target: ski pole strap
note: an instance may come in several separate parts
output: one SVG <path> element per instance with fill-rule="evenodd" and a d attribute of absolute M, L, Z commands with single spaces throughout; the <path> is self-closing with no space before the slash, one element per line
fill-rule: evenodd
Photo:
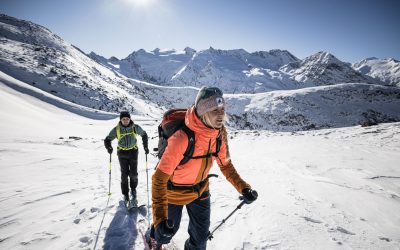
<path fill-rule="evenodd" d="M 195 192 L 199 192 L 201 189 L 207 182 L 210 177 L 218 177 L 218 175 L 214 174 L 209 174 L 204 180 L 196 184 L 192 185 L 177 185 L 173 183 L 173 182 L 169 180 L 167 184 L 167 189 L 170 190 L 189 190 Z"/>

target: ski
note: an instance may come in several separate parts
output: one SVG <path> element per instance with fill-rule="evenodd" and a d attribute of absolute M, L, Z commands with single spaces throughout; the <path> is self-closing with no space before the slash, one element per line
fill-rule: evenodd
<path fill-rule="evenodd" d="M 145 204 L 139 205 L 135 202 L 129 201 L 125 201 L 125 207 L 126 207 L 128 211 L 134 209 L 141 209 L 145 207 L 147 206 Z"/>
<path fill-rule="evenodd" d="M 151 242 L 150 235 L 150 229 L 148 223 L 146 219 L 140 219 L 137 224 L 137 227 L 140 234 L 143 240 L 144 248 L 146 250 L 179 250 L 179 249 L 173 240 L 168 244 L 160 245 L 158 245 L 154 240 L 153 243 L 157 246 L 151 246 L 150 247 L 149 242 Z"/>

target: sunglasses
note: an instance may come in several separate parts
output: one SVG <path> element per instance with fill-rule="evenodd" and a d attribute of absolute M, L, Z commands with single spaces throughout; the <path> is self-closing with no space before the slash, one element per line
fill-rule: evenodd
<path fill-rule="evenodd" d="M 224 95 L 223 94 L 221 90 L 219 88 L 215 87 L 211 87 L 204 89 L 201 94 L 199 99 L 207 98 L 216 94 L 220 96 Z"/>

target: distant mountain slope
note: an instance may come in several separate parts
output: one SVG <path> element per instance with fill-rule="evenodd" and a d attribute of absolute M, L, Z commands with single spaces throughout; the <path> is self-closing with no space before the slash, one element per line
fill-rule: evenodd
<path fill-rule="evenodd" d="M 28 95 L 34 99 L 38 99 L 42 101 L 57 107 L 76 114 L 93 119 L 102 120 L 108 120 L 117 117 L 116 115 L 111 113 L 97 110 L 73 103 L 66 100 L 58 97 L 32 86 L 22 82 L 12 77 L 7 75 L 0 71 L 0 85 L 4 85 L 8 87 L 21 93 L 21 96 Z M 8 91 L 7 87 L 2 87 L 2 89 Z"/>
<path fill-rule="evenodd" d="M 154 114 L 160 114 L 160 108 L 150 102 L 139 87 L 133 85 L 124 77 L 120 76 L 95 62 L 78 49 L 43 27 L 39 25 L 4 15 L 0 15 L 0 70 L 17 79 L 57 96 L 84 106 L 107 111 L 117 111 L 123 109 L 127 109 L 137 114 L 149 115 Z"/>
<path fill-rule="evenodd" d="M 400 87 L 400 62 L 397 60 L 392 58 L 386 59 L 379 59 L 374 57 L 372 58 L 368 58 L 352 65 L 354 69 L 361 73 L 369 76 L 379 80 L 389 85 Z"/>
<path fill-rule="evenodd" d="M 335 127 L 342 127 L 358 125 L 365 122 L 372 123 L 391 122 L 400 121 L 400 88 L 398 88 L 375 85 L 354 83 L 350 84 L 341 84 L 329 86 L 314 87 L 288 91 L 277 91 L 266 93 L 262 93 L 251 95 L 246 94 L 238 95 L 226 95 L 227 101 L 228 111 L 230 115 L 230 120 L 229 124 L 237 128 L 246 129 L 262 129 L 284 131 L 304 130 Z"/>
<path fill-rule="evenodd" d="M 158 49 L 148 52 L 142 49 L 134 52 L 124 59 L 120 60 L 114 57 L 107 59 L 92 52 L 88 56 L 114 71 L 126 76 L 144 80 L 164 86 L 197 86 L 210 85 L 217 86 L 228 93 L 257 93 L 278 90 L 293 89 L 342 83 L 361 83 L 384 84 L 380 78 L 373 78 L 352 68 L 350 64 L 341 61 L 328 52 L 319 52 L 304 59 L 300 60 L 286 50 L 279 50 L 261 51 L 250 53 L 242 49 L 232 50 L 222 50 L 211 48 L 198 51 L 186 47 L 184 51 L 168 50 L 162 51 Z"/>
<path fill-rule="evenodd" d="M 292 81 L 286 73 L 279 71 L 280 67 L 286 64 L 299 61 L 300 60 L 287 51 L 281 50 L 262 51 L 250 53 L 242 49 L 234 50 L 218 50 L 211 48 L 197 52 L 189 47 L 183 51 L 169 50 L 162 51 L 158 49 L 148 52 L 142 49 L 134 52 L 124 59 L 121 60 L 114 58 L 107 59 L 92 52 L 88 55 L 93 59 L 112 70 L 129 77 L 141 79 L 166 86 L 193 86 L 200 87 L 204 85 L 209 85 L 218 86 L 226 92 L 233 93 L 241 92 L 250 93 L 262 92 L 280 89 L 291 89 L 296 88 L 296 84 Z"/>
<path fill-rule="evenodd" d="M 306 58 L 300 62 L 291 63 L 283 67 L 282 70 L 288 73 L 292 79 L 304 86 L 316 86 L 329 85 L 341 83 L 370 83 L 379 84 L 380 81 L 364 75 L 354 70 L 350 64 L 341 61 L 331 54 L 327 52 L 319 52 Z"/>
<path fill-rule="evenodd" d="M 198 52 L 194 55 L 189 63 L 177 74 L 172 78 L 170 82 L 177 85 L 184 85 L 190 83 L 195 86 L 210 85 L 217 86 L 229 93 L 253 93 L 284 89 L 295 89 L 294 82 L 289 79 L 289 76 L 279 71 L 278 68 L 287 63 L 299 60 L 286 51 L 259 52 L 251 54 L 242 49 L 236 50 L 216 50 L 210 47 L 210 49 Z"/>

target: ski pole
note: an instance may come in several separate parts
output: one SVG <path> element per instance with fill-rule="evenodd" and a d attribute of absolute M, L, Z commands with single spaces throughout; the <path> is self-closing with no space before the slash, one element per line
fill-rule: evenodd
<path fill-rule="evenodd" d="M 239 209 L 241 209 L 241 208 L 245 203 L 244 199 L 227 217 L 223 219 L 221 223 L 211 232 L 209 232 L 208 239 L 211 241 L 213 238 L 213 233 L 221 226 Z"/>
<path fill-rule="evenodd" d="M 109 170 L 109 190 L 108 194 L 110 197 L 111 193 L 110 191 L 111 185 L 111 170 L 112 166 L 111 161 L 112 154 L 110 152 Z"/>
<path fill-rule="evenodd" d="M 145 154 L 146 164 L 146 168 L 147 184 L 147 196 L 148 204 L 147 209 L 148 221 L 150 224 L 150 220 L 149 207 L 150 205 L 149 200 L 149 188 L 148 173 L 148 163 L 147 154 Z"/>

